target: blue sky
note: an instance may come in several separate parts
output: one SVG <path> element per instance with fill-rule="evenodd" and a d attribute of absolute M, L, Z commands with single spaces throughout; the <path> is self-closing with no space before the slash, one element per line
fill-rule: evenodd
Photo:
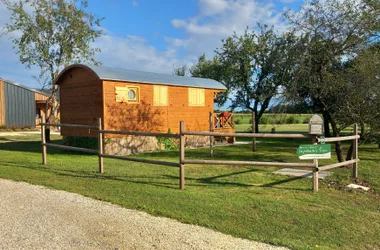
<path fill-rule="evenodd" d="M 226 38 L 235 32 L 242 33 L 246 27 L 254 28 L 257 22 L 274 25 L 280 33 L 287 28 L 281 15 L 284 9 L 290 8 L 297 11 L 303 0 L 283 0 L 269 1 L 247 0 L 96 0 L 89 0 L 88 11 L 99 17 L 105 17 L 101 24 L 105 34 L 92 45 L 98 47 L 103 51 L 95 57 L 105 66 L 172 74 L 173 65 L 186 64 L 189 68 L 201 54 L 205 53 L 208 57 L 212 57 L 216 48 L 221 46 L 221 39 Z M 39 88 L 39 84 L 31 77 L 38 75 L 38 68 L 26 69 L 18 60 L 9 37 L 17 37 L 17 33 L 0 37 L 0 77 L 7 79 L 32 87 Z M 3 4 L 0 4 L 0 31 L 9 20 L 10 14 Z"/>

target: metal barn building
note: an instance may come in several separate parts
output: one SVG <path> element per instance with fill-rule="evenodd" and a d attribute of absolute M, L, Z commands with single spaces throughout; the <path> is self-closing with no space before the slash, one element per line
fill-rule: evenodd
<path fill-rule="evenodd" d="M 45 109 L 47 100 L 49 96 L 48 94 L 38 90 L 27 87 L 11 81 L 0 78 L 0 126 L 4 126 L 8 128 L 22 128 L 29 127 L 34 128 L 38 123 L 41 113 L 45 113 Z"/>

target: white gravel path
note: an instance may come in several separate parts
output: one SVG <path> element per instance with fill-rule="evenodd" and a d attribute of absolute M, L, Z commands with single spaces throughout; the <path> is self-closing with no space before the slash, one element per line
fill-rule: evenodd
<path fill-rule="evenodd" d="M 152 216 L 146 213 L 123 208 L 115 205 L 81 196 L 76 194 L 50 189 L 21 182 L 0 179 L 0 249 L 269 249 L 286 249 L 265 244 L 232 237 L 212 230 L 197 226 L 181 223 L 171 219 Z"/>

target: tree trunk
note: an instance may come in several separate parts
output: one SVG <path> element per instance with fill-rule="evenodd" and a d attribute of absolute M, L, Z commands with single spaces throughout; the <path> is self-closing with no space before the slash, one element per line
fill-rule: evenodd
<path fill-rule="evenodd" d="M 324 129 L 325 135 L 326 137 L 330 137 L 330 131 L 329 122 L 328 115 L 325 113 L 323 113 L 324 125 Z"/>
<path fill-rule="evenodd" d="M 45 134 L 45 140 L 48 144 L 49 143 L 51 142 L 50 137 L 50 128 L 45 128 L 45 132 L 44 130 Z"/>
<path fill-rule="evenodd" d="M 335 145 L 336 155 L 339 162 L 343 162 L 344 161 L 343 152 L 343 147 L 341 141 L 339 141 L 335 143 Z M 327 116 L 330 123 L 331 124 L 334 135 L 334 137 L 339 137 L 339 131 L 335 122 L 332 118 L 330 114 L 327 113 Z"/>
<path fill-rule="evenodd" d="M 352 159 L 353 159 L 353 144 L 352 142 L 348 150 L 346 158 L 346 161 L 348 161 Z"/>
<path fill-rule="evenodd" d="M 354 146 L 353 148 L 354 144 L 353 146 L 354 142 L 353 144 L 352 142 L 348 150 L 346 158 L 346 161 L 348 161 L 352 159 L 353 159 L 353 154 Z M 352 168 L 353 166 L 353 164 L 351 164 L 346 167 Z"/>
<path fill-rule="evenodd" d="M 259 117 L 258 119 L 256 112 L 255 115 L 255 133 L 258 133 L 259 131 Z"/>
<path fill-rule="evenodd" d="M 339 141 L 335 143 L 336 155 L 339 162 L 343 162 L 343 147 L 340 141 Z"/>

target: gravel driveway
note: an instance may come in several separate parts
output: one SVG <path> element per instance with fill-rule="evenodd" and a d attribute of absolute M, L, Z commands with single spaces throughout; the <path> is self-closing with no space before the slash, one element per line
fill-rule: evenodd
<path fill-rule="evenodd" d="M 171 219 L 151 216 L 145 213 L 124 208 L 104 202 L 95 200 L 71 193 L 46 188 L 25 183 L 0 179 L 0 249 L 287 249 L 237 238 L 197 226 L 181 223 Z"/>

